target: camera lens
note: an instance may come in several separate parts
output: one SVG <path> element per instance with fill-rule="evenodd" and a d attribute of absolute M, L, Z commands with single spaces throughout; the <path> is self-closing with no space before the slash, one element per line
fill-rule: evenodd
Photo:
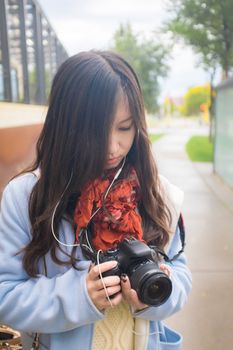
<path fill-rule="evenodd" d="M 157 281 L 155 282 L 154 282 L 148 287 L 147 292 L 148 295 L 150 299 L 154 298 L 154 299 L 159 297 L 161 294 L 161 283 L 160 285 Z"/>
<path fill-rule="evenodd" d="M 164 273 L 158 272 L 150 276 L 145 280 L 144 280 L 142 285 L 141 290 L 139 293 L 146 304 L 158 306 L 162 304 L 167 300 L 171 293 L 172 289 L 172 285 L 170 280 Z"/>
<path fill-rule="evenodd" d="M 171 293 L 172 289 L 172 283 L 169 277 L 159 269 L 155 263 L 150 262 L 142 265 L 137 266 L 135 270 L 129 275 L 132 288 L 136 290 L 139 298 L 142 302 L 148 305 L 158 306 L 164 303 L 169 297 Z"/>

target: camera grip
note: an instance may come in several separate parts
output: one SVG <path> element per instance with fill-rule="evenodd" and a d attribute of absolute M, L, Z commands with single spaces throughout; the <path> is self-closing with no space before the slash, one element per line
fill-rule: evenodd
<path fill-rule="evenodd" d="M 115 276 L 120 276 L 121 274 L 120 270 L 118 266 L 118 265 L 112 269 L 109 270 L 104 272 L 103 274 L 102 272 L 102 276 L 104 277 Z"/>

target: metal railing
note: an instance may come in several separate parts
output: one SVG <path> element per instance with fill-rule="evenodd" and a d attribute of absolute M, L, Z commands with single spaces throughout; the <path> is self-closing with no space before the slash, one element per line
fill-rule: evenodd
<path fill-rule="evenodd" d="M 49 91 L 52 79 L 58 67 L 68 56 L 67 52 L 61 43 L 39 4 L 36 0 L 0 0 L 0 101 L 18 102 L 38 104 L 46 104 Z"/>

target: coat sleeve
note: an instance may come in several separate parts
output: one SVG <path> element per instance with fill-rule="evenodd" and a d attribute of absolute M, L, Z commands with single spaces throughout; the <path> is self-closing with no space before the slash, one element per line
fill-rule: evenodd
<path fill-rule="evenodd" d="M 86 276 L 91 262 L 85 261 L 80 262 L 80 271 L 73 268 L 52 278 L 41 275 L 37 278 L 30 278 L 26 273 L 22 265 L 22 254 L 16 254 L 30 241 L 30 224 L 28 214 L 28 194 L 25 193 L 25 178 L 11 181 L 4 191 L 1 203 L 0 222 L 0 323 L 7 324 L 20 331 L 48 333 L 53 333 L 67 331 L 103 318 L 104 316 L 95 306 L 92 302 L 88 294 L 86 286 Z"/>
<path fill-rule="evenodd" d="M 178 258 L 171 263 L 168 263 L 171 269 L 172 292 L 170 296 L 166 302 L 158 307 L 154 306 L 153 307 L 149 307 L 141 311 L 134 313 L 134 317 L 157 321 L 167 318 L 175 313 L 181 309 L 187 301 L 188 296 L 191 290 L 192 282 L 191 272 L 187 266 L 186 258 L 183 252 Z M 179 231 L 179 227 L 177 225 L 176 231 L 173 237 L 171 245 L 169 250 L 168 255 L 171 259 L 181 248 L 181 244 Z"/>

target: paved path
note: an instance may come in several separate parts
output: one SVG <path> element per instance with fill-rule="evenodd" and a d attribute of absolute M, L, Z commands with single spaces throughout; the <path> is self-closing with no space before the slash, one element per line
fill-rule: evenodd
<path fill-rule="evenodd" d="M 156 132 L 165 132 L 166 134 L 152 146 L 158 163 L 159 171 L 175 184 L 184 190 L 185 196 L 183 211 L 187 234 L 187 242 L 186 253 L 193 276 L 193 289 L 187 304 L 180 312 L 170 318 L 167 323 L 182 333 L 184 337 L 184 350 L 214 350 L 233 349 L 233 190 L 224 185 L 223 181 L 213 174 L 211 164 L 193 163 L 189 161 L 183 147 L 191 135 L 198 134 L 208 134 L 208 128 L 201 127 L 194 123 L 184 125 L 182 122 L 176 122 L 175 126 L 157 129 Z"/>

